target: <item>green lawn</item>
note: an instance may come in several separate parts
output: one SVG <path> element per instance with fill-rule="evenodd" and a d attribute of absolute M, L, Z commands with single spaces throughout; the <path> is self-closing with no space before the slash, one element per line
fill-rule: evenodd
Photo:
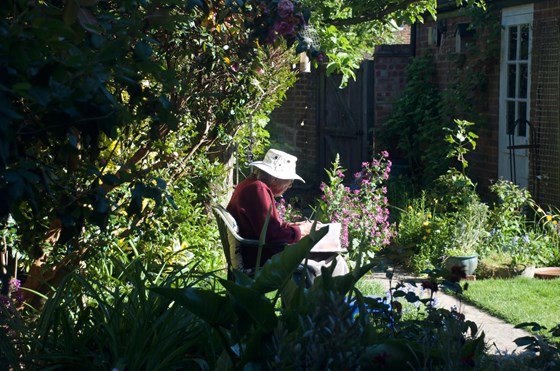
<path fill-rule="evenodd" d="M 469 281 L 469 287 L 464 293 L 467 300 L 478 307 L 514 325 L 524 322 L 536 322 L 548 329 L 541 332 L 542 335 L 548 335 L 548 330 L 560 323 L 560 279 L 548 280 L 534 279 L 522 277 L 518 277 L 511 279 L 489 279 L 473 281 Z M 381 284 L 372 280 L 363 279 L 358 282 L 357 287 L 366 295 L 373 295 L 384 296 L 386 291 Z M 560 338 L 556 338 L 553 342 L 560 343 Z"/>
<path fill-rule="evenodd" d="M 524 322 L 536 322 L 550 329 L 560 323 L 560 279 L 546 280 L 519 277 L 511 279 L 488 279 L 469 282 L 469 287 L 464 293 L 468 301 L 496 316 L 514 325 Z"/>

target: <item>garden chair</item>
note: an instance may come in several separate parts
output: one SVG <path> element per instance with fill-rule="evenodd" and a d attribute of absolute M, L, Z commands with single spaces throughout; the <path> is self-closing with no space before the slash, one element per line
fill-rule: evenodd
<path fill-rule="evenodd" d="M 233 269 L 242 271 L 248 275 L 253 276 L 255 272 L 254 268 L 245 269 L 243 261 L 242 250 L 244 246 L 259 247 L 259 240 L 247 239 L 240 236 L 236 220 L 233 217 L 222 205 L 214 205 L 213 212 L 217 221 L 221 241 L 228 268 L 227 280 L 233 280 Z M 293 274 L 294 281 L 299 284 L 303 280 L 305 280 L 305 287 L 310 288 L 316 276 L 317 266 L 313 269 L 306 267 L 302 262 Z M 265 244 L 262 249 L 273 248 L 284 248 L 290 244 L 277 244 Z M 339 253 L 338 249 L 331 250 L 323 248 L 316 252 L 320 254 L 329 253 Z M 307 261 L 308 265 L 314 261 Z"/>
<path fill-rule="evenodd" d="M 243 258 L 241 251 L 243 246 L 248 246 L 259 247 L 259 240 L 247 239 L 240 236 L 238 227 L 236 221 L 230 213 L 221 205 L 215 205 L 213 208 L 213 212 L 216 218 L 223 250 L 228 267 L 228 279 L 232 279 L 232 273 L 233 269 L 240 270 L 251 276 L 254 274 L 254 268 L 248 269 L 244 269 Z M 272 247 L 284 247 L 288 244 L 268 244 L 263 246 L 263 248 Z"/>

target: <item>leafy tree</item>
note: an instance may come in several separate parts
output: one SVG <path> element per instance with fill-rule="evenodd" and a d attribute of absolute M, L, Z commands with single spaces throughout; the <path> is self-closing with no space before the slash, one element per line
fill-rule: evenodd
<path fill-rule="evenodd" d="M 436 18 L 438 1 L 432 0 L 413 1 L 409 0 L 350 0 L 346 1 L 334 0 L 319 1 L 315 0 L 304 0 L 305 4 L 310 8 L 313 15 L 311 22 L 319 41 L 316 41 L 325 52 L 326 56 L 328 73 L 338 72 L 343 74 L 342 85 L 346 84 L 349 78 L 355 79 L 355 70 L 359 67 L 362 60 L 373 53 L 374 48 L 391 37 L 391 33 L 397 30 L 398 26 L 419 22 L 423 22 L 425 17 Z M 460 6 L 466 4 L 485 8 L 485 0 L 456 0 L 455 5 Z"/>
<path fill-rule="evenodd" d="M 192 175 L 203 157 L 210 165 L 237 134 L 247 119 L 271 110 L 294 79 L 289 66 L 291 57 L 277 47 L 261 48 L 242 20 L 249 18 L 230 7 L 220 11 L 198 2 L 137 2 L 51 1 L 30 4 L 24 1 L 11 1 L 2 5 L 0 60 L 1 79 L 0 150 L 1 218 L 5 220 L 9 214 L 16 222 L 21 242 L 17 249 L 35 261 L 28 284 L 38 290 L 46 277 L 38 272 L 44 263 L 59 262 L 52 270 L 80 259 L 92 245 L 105 246 L 106 238 L 130 235 L 166 204 L 171 186 Z M 86 245 L 86 234 L 92 239 Z"/>
<path fill-rule="evenodd" d="M 174 206 L 170 195 L 181 186 L 192 187 L 195 196 L 187 202 L 202 202 L 214 196 L 212 184 L 221 183 L 219 171 L 195 182 L 186 182 L 202 169 L 209 169 L 227 162 L 233 145 L 242 141 L 244 124 L 253 120 L 261 125 L 294 81 L 293 52 L 308 52 L 316 63 L 321 59 L 321 48 L 327 51 L 329 71 L 340 70 L 349 77 L 364 53 L 388 27 L 389 20 L 419 20 L 423 11 L 434 12 L 436 1 L 325 1 L 236 1 L 172 0 L 99 2 L 95 0 L 46 0 L 39 2 L 8 0 L 0 4 L 0 204 L 0 221 L 4 230 L 15 225 L 17 245 L 4 246 L 24 256 L 29 268 L 26 286 L 42 291 L 59 280 L 89 253 L 109 248 L 111 239 L 142 234 L 143 229 L 156 228 L 157 224 L 145 222 L 165 217 L 165 209 Z M 310 43 L 304 31 L 313 23 L 320 43 Z"/>

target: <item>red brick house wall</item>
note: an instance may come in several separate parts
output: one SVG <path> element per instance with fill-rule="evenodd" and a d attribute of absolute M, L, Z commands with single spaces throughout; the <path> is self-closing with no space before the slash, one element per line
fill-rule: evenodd
<path fill-rule="evenodd" d="M 318 91 L 318 71 L 313 68 L 311 72 L 301 72 L 295 85 L 288 90 L 285 100 L 282 105 L 274 110 L 270 116 L 270 122 L 267 128 L 271 135 L 271 142 L 274 147 L 288 152 L 298 157 L 297 170 L 298 174 L 304 179 L 306 183 L 296 181 L 291 189 L 284 195 L 286 200 L 299 209 L 303 209 L 314 204 L 314 200 L 320 194 L 319 183 L 320 174 L 318 168 L 318 130 L 317 113 Z"/>
<path fill-rule="evenodd" d="M 377 128 L 382 127 L 390 114 L 394 103 L 400 96 L 406 84 L 406 68 L 411 54 L 420 55 L 431 52 L 435 59 L 438 83 L 442 91 L 453 89 L 458 76 L 483 76 L 485 83 L 469 93 L 474 102 L 463 110 L 464 116 L 454 117 L 476 121 L 479 137 L 476 150 L 470 155 L 470 175 L 477 184 L 481 193 L 488 196 L 488 186 L 498 177 L 500 70 L 500 36 L 492 39 L 480 28 L 476 37 L 465 35 L 460 52 L 456 50 L 456 31 L 459 25 L 471 22 L 465 15 L 453 10 L 439 12 L 437 22 L 426 19 L 425 23 L 415 25 L 413 31 L 413 45 L 400 45 L 382 46 L 376 49 L 374 55 L 374 88 L 369 103 L 373 109 L 373 125 Z M 530 165 L 530 188 L 539 202 L 544 205 L 560 205 L 560 121 L 559 115 L 560 55 L 558 51 L 560 45 L 560 0 L 534 1 L 531 101 L 531 114 L 529 121 L 538 128 L 539 151 L 536 156 L 538 166 Z M 317 168 L 318 145 L 317 141 L 319 79 L 317 70 L 310 73 L 302 73 L 296 86 L 289 91 L 285 103 L 272 113 L 270 128 L 272 137 L 287 150 L 292 152 L 300 158 L 299 167 L 303 177 L 310 182 L 306 187 L 317 187 L 322 169 Z M 500 27 L 501 17 L 501 8 L 528 3 L 527 1 L 511 0 L 507 1 L 491 1 L 495 18 L 495 27 Z M 468 50 L 475 40 L 486 43 L 491 39 L 493 43 L 483 47 L 496 53 L 482 62 L 481 47 L 474 54 Z M 440 39 L 434 38 L 434 30 L 439 30 Z"/>
<path fill-rule="evenodd" d="M 454 77 L 458 74 L 480 73 L 482 71 L 472 71 L 469 66 L 474 64 L 473 60 L 477 56 L 472 56 L 463 51 L 459 54 L 456 50 L 455 35 L 458 25 L 468 23 L 468 19 L 464 17 L 447 17 L 443 14 L 438 18 L 438 22 L 430 21 L 416 25 L 416 41 L 415 45 L 416 55 L 423 55 L 429 52 L 433 55 L 436 66 L 437 81 L 442 91 L 450 90 L 456 82 Z M 484 117 L 484 122 L 475 122 L 478 135 L 477 148 L 469 157 L 471 178 L 478 184 L 480 192 L 484 193 L 491 181 L 498 177 L 498 113 L 499 83 L 499 62 L 486 66 L 484 72 L 487 78 L 488 83 L 483 91 L 476 92 L 477 95 L 484 95 L 486 102 L 472 108 Z M 440 41 L 429 43 L 429 36 L 435 28 L 440 30 Z M 473 120 L 463 116 L 458 116 L 453 118 Z M 465 62 L 460 63 L 463 57 Z M 452 123 L 443 123 L 447 126 Z M 471 37 L 470 42 L 475 42 Z M 500 48 L 499 44 L 494 47 Z"/>
<path fill-rule="evenodd" d="M 271 113 L 269 127 L 275 146 L 281 149 L 293 154 L 298 157 L 298 172 L 308 183 L 312 183 L 317 179 L 315 165 L 317 161 L 317 90 L 316 85 L 317 75 L 318 71 L 314 70 L 311 72 L 303 72 L 299 74 L 299 78 L 297 82 L 287 93 L 287 97 L 283 104 Z"/>
<path fill-rule="evenodd" d="M 531 92 L 533 98 L 531 109 L 531 119 L 537 129 L 538 139 L 539 144 L 537 169 L 532 169 L 532 177 L 537 184 L 538 198 L 543 205 L 551 204 L 560 207 L 560 0 L 550 0 L 548 1 L 539 1 L 534 3 L 533 54 L 532 76 L 533 80 Z"/>
<path fill-rule="evenodd" d="M 480 54 L 457 53 L 455 43 L 455 34 L 458 24 L 471 22 L 456 11 L 448 13 L 438 13 L 438 22 L 430 21 L 416 25 L 416 37 L 414 47 L 418 56 L 428 52 L 433 53 L 437 69 L 438 83 L 442 90 L 450 88 L 456 82 L 452 77 L 457 71 L 459 58 L 465 58 L 461 73 L 465 74 L 482 73 L 488 78 L 484 88 L 475 93 L 484 98 L 478 104 L 472 106 L 472 110 L 481 116 L 481 122 L 477 122 L 479 138 L 477 142 L 477 149 L 470 156 L 470 175 L 477 184 L 482 194 L 488 195 L 487 186 L 498 177 L 498 167 L 500 63 L 499 56 L 482 68 L 476 61 Z M 560 205 L 560 166 L 558 162 L 560 151 L 559 87 L 559 60 L 545 61 L 543 50 L 539 55 L 535 49 L 540 43 L 559 44 L 560 0 L 534 2 L 531 101 L 531 116 L 529 120 L 539 131 L 538 169 L 530 165 L 530 189 L 539 202 L 546 204 Z M 499 26 L 502 10 L 496 6 L 511 6 L 529 2 L 494 1 L 497 26 Z M 439 27 L 441 34 L 440 42 L 429 42 L 429 34 Z M 542 68 L 556 69 L 556 75 L 548 79 L 542 76 Z M 496 39 L 494 44 L 486 46 L 499 51 L 501 47 L 501 41 Z M 556 81 L 543 88 L 543 79 Z M 482 35 L 478 35 L 483 42 L 489 39 Z M 546 22 L 550 27 L 539 27 Z M 466 42 L 474 42 L 473 38 Z"/>
<path fill-rule="evenodd" d="M 376 48 L 374 55 L 374 93 L 373 97 L 374 115 L 374 124 L 376 128 L 382 128 L 386 121 L 392 113 L 394 103 L 401 95 L 406 85 L 406 69 L 412 55 L 411 45 L 383 45 Z"/>

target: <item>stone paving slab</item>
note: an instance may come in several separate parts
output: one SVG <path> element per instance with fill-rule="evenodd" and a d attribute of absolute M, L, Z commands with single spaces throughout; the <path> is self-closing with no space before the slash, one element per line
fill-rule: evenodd
<path fill-rule="evenodd" d="M 489 347 L 488 353 L 493 354 L 510 354 L 514 353 L 519 354 L 524 352 L 524 348 L 518 348 L 514 341 L 517 338 L 532 335 L 525 330 L 513 328 L 514 326 L 481 310 L 474 306 L 460 301 L 459 298 L 438 291 L 435 297 L 438 306 L 443 308 L 450 309 L 454 306 L 465 315 L 465 318 L 472 321 L 478 325 L 480 331 L 484 331 L 486 341 Z M 390 282 L 386 277 L 385 272 L 374 272 L 369 278 L 383 285 L 384 289 L 389 289 Z M 401 272 L 393 272 L 393 279 L 391 283 L 394 288 L 398 281 L 412 280 L 419 281 L 419 279 Z"/>

